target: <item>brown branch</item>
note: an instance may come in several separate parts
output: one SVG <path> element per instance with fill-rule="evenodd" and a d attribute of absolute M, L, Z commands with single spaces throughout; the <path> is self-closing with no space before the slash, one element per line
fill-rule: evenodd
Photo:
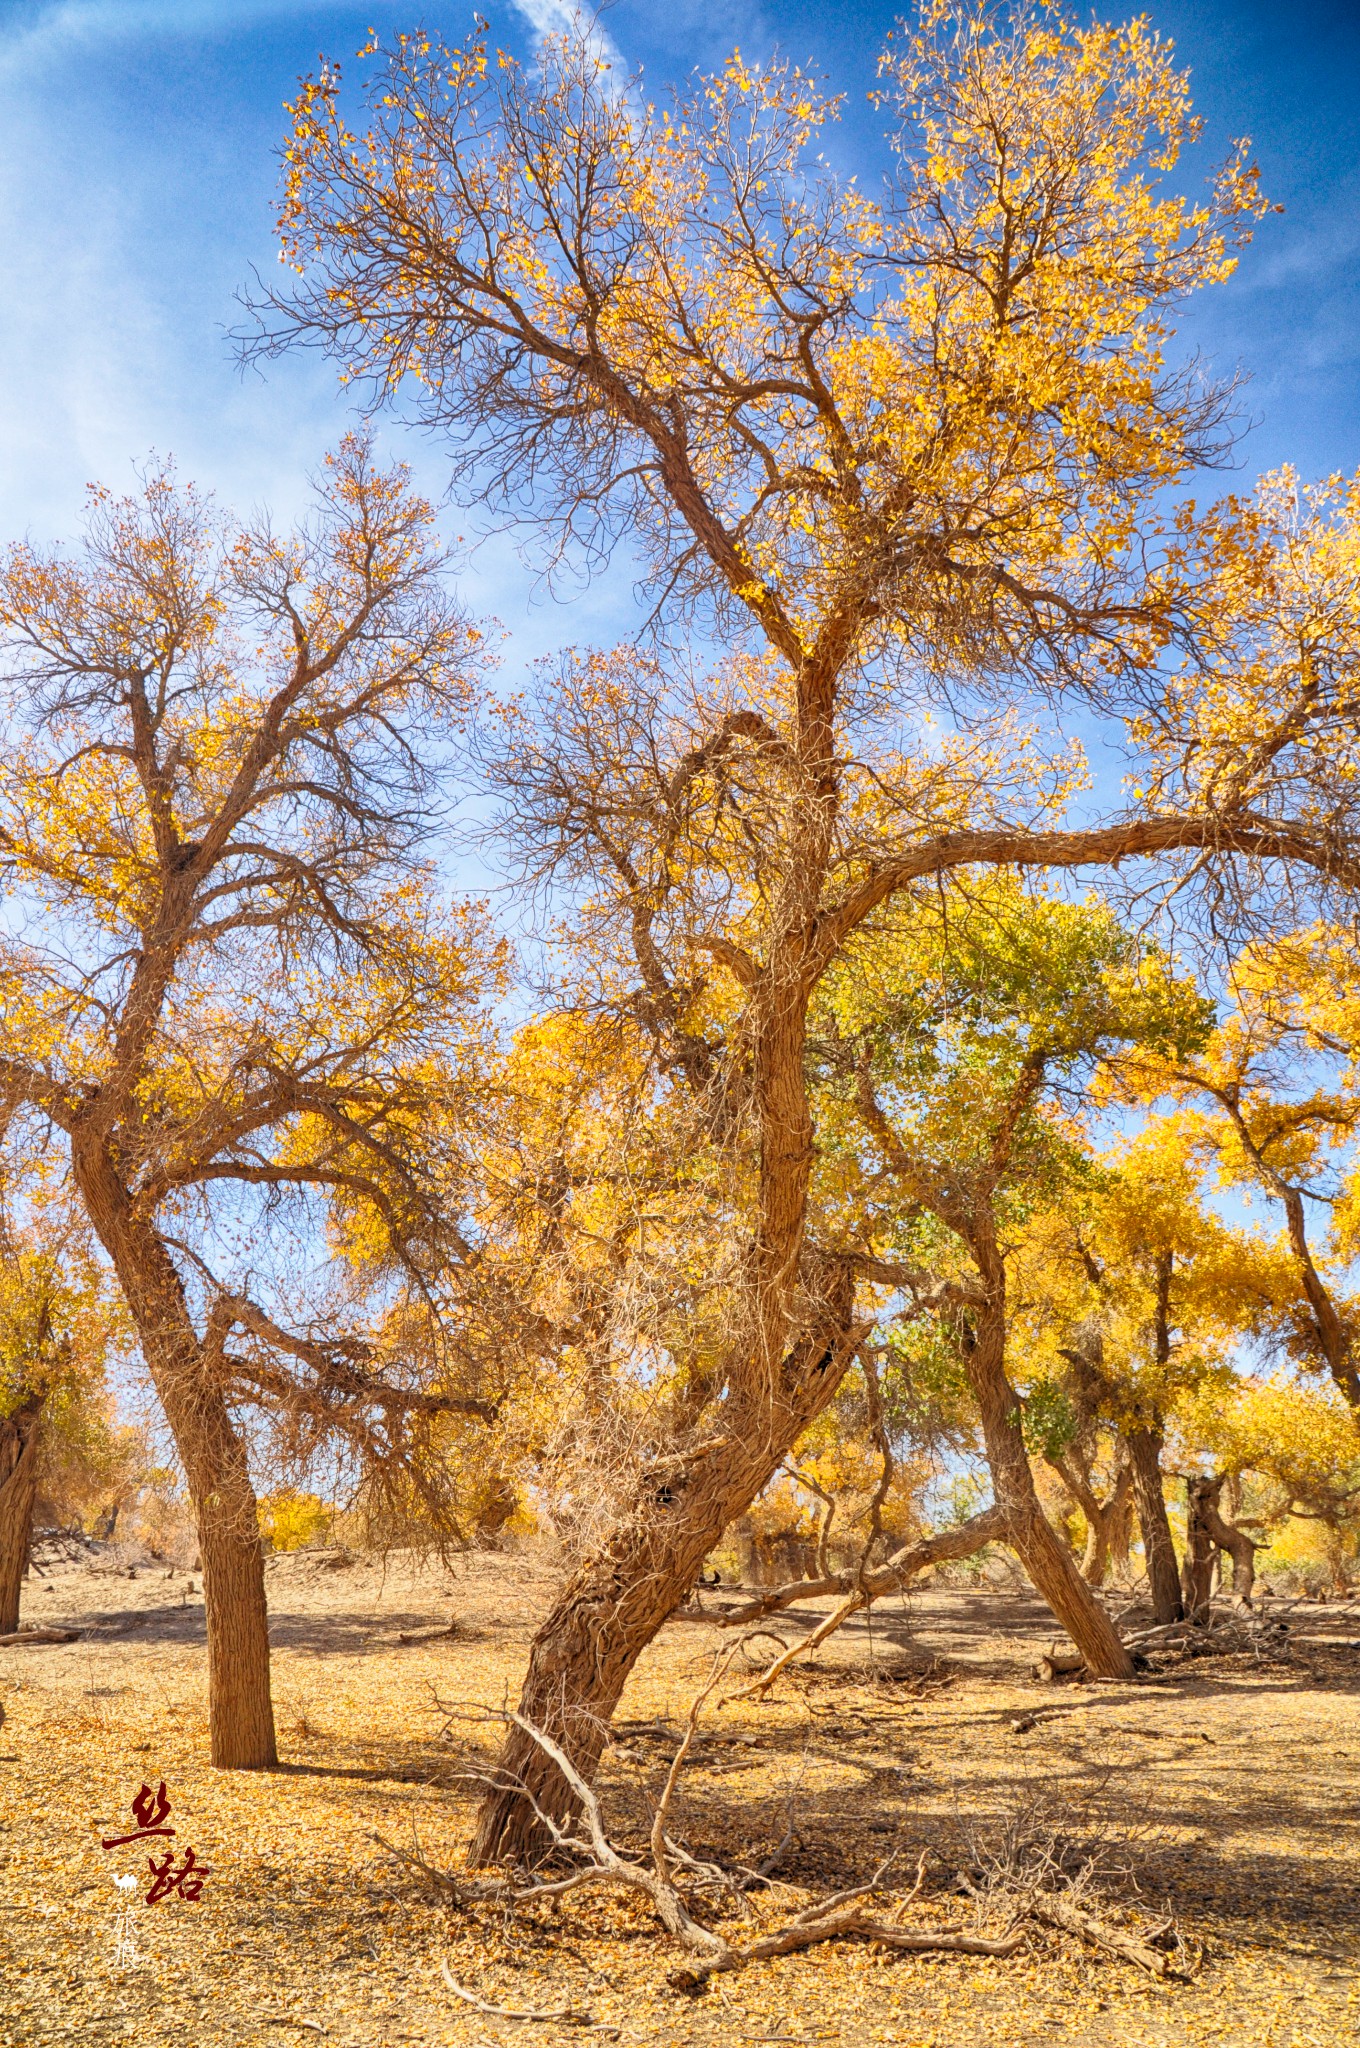
<path fill-rule="evenodd" d="M 903 1547 L 876 1570 L 861 1575 L 854 1569 L 815 1580 L 794 1581 L 772 1590 L 722 1618 L 721 1627 L 743 1626 L 806 1600 L 833 1594 L 851 1594 L 860 1606 L 899 1590 L 909 1579 L 933 1565 L 970 1556 L 987 1543 L 1007 1539 L 1009 1519 L 1005 1510 L 995 1505 L 954 1528 L 945 1530 Z"/>

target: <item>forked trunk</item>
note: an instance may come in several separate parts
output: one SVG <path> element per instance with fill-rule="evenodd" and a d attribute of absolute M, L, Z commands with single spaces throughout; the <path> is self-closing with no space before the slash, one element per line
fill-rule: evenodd
<path fill-rule="evenodd" d="M 576 1570 L 534 1639 L 519 1709 L 523 1717 L 558 1740 L 586 1779 L 594 1778 L 609 1721 L 637 1659 L 672 1612 L 688 1597 L 704 1558 L 762 1490 L 801 1435 L 833 1396 L 848 1366 L 858 1334 L 852 1326 L 853 1289 L 842 1276 L 834 1324 L 796 1347 L 786 1362 L 774 1402 L 735 1396 L 716 1433 L 690 1455 L 681 1454 L 643 1475 L 631 1508 L 603 1546 Z M 483 1804 L 469 1856 L 471 1865 L 532 1862 L 547 1847 L 548 1835 L 534 1807 L 560 1820 L 575 1804 L 555 1767 L 521 1730 L 513 1728 L 502 1750 L 493 1787 Z"/>
<path fill-rule="evenodd" d="M 18 1629 L 23 1576 L 28 1564 L 37 1482 L 37 1460 L 44 1396 L 34 1393 L 9 1415 L 0 1419 L 0 1634 L 12 1633 Z"/>
<path fill-rule="evenodd" d="M 1058 1475 L 1082 1513 L 1086 1524 L 1086 1536 L 1080 1569 L 1083 1580 L 1095 1587 L 1101 1586 L 1109 1572 L 1115 1538 L 1125 1514 L 1131 1494 L 1131 1475 L 1127 1465 L 1120 1467 L 1109 1502 L 1102 1503 L 1086 1475 L 1069 1456 L 1047 1458 L 1047 1462 Z"/>
<path fill-rule="evenodd" d="M 1073 1640 L 1091 1675 L 1110 1678 L 1133 1678 L 1133 1662 L 1107 1614 L 1084 1579 L 1070 1550 L 1053 1528 L 1039 1502 L 1022 1434 L 1020 1400 L 1006 1373 L 1004 1358 L 1005 1324 L 1004 1271 L 984 1271 L 984 1285 L 990 1282 L 987 1301 L 973 1313 L 970 1339 L 965 1344 L 965 1365 L 979 1409 L 996 1502 L 1007 1514 L 1010 1541 L 1033 1585 Z"/>
<path fill-rule="evenodd" d="M 1141 1427 L 1124 1432 L 1133 1470 L 1134 1493 L 1145 1556 L 1153 1619 L 1158 1625 L 1182 1619 L 1184 1614 L 1179 1569 L 1166 1506 L 1161 1461 L 1164 1439 L 1160 1427 Z"/>
<path fill-rule="evenodd" d="M 1117 1535 L 1123 1534 L 1123 1556 L 1127 1558 L 1128 1538 L 1128 1513 L 1132 1495 L 1132 1475 L 1129 1467 L 1123 1464 L 1117 1473 L 1114 1488 L 1108 1501 L 1101 1503 L 1094 1495 L 1092 1502 L 1093 1513 L 1088 1512 L 1087 1538 L 1081 1568 L 1083 1578 L 1094 1587 L 1102 1586 L 1109 1575 L 1115 1552 Z"/>
<path fill-rule="evenodd" d="M 232 1422 L 225 1396 L 195 1330 L 179 1275 L 160 1236 L 137 1215 L 103 1145 L 78 1139 L 72 1153 L 90 1219 L 111 1257 L 186 1476 L 197 1525 L 206 1609 L 211 1762 L 219 1768 L 260 1768 L 278 1762 L 270 1684 L 270 1659 L 262 1547 L 244 1440 Z"/>
<path fill-rule="evenodd" d="M 1221 1497 L 1227 1474 L 1202 1483 L 1197 1503 L 1197 1512 L 1219 1550 L 1233 1558 L 1233 1597 L 1244 1606 L 1250 1607 L 1254 1589 L 1256 1550 L 1261 1546 L 1222 1512 Z"/>

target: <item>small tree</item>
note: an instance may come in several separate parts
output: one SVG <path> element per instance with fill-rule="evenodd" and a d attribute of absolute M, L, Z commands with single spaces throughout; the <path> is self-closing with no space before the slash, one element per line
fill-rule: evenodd
<path fill-rule="evenodd" d="M 1193 984 L 1174 975 L 1161 957 L 1130 942 L 1104 907 L 1026 899 L 1014 885 L 994 879 L 944 896 L 933 919 L 919 911 L 906 931 L 868 926 L 823 986 L 815 1040 L 831 1095 L 841 1097 L 845 1140 L 827 1161 L 863 1160 L 845 1192 L 846 1220 L 871 1253 L 874 1278 L 896 1280 L 951 1321 L 978 1409 L 996 1496 L 1007 1517 L 1007 1539 L 1093 1669 L 1113 1677 L 1131 1670 L 1125 1650 L 1037 1500 L 1022 1417 L 1025 1406 L 1010 1369 L 1010 1269 L 1039 1209 L 1080 1198 L 1089 1175 L 1080 1117 L 1082 1081 L 1100 1059 L 1131 1043 L 1192 1049 L 1207 1035 L 1211 1016 Z M 939 1229 L 965 1256 L 933 1272 Z"/>
<path fill-rule="evenodd" d="M 441 910 L 421 858 L 440 743 L 467 704 L 477 637 L 445 591 L 428 508 L 353 439 L 329 462 L 312 521 L 292 535 L 228 523 L 195 493 L 156 472 L 134 500 L 95 491 L 80 555 L 13 547 L 0 568 L 0 617 L 11 744 L 0 764 L 0 865 L 10 913 L 0 956 L 0 1084 L 32 1136 L 55 1133 L 89 1224 L 109 1258 L 188 1480 L 203 1561 L 213 1762 L 250 1767 L 274 1761 L 263 1568 L 248 1454 L 252 1411 L 316 1439 L 340 1432 L 363 1458 L 405 1459 L 411 1418 L 484 1403 L 447 1373 L 424 1385 L 372 1340 L 373 1312 L 323 1277 L 325 1218 L 420 1286 L 449 1258 L 461 1186 L 454 1134 L 467 1110 L 498 955 L 475 913 Z"/>
<path fill-rule="evenodd" d="M 1161 1089 L 1189 1108 L 1183 1119 L 1186 1139 L 1215 1164 L 1222 1186 L 1259 1190 L 1282 1208 L 1294 1285 L 1279 1303 L 1295 1357 L 1328 1376 L 1360 1420 L 1360 1360 L 1357 1356 L 1357 1308 L 1345 1281 L 1354 1248 L 1347 1191 L 1355 1176 L 1351 1150 L 1360 1121 L 1360 1010 L 1354 992 L 1353 948 L 1347 936 L 1323 928 L 1275 944 L 1251 946 L 1236 962 L 1230 979 L 1233 1006 L 1198 1062 L 1168 1069 L 1146 1068 L 1137 1077 L 1145 1095 Z M 1310 1226 L 1309 1205 L 1315 1214 L 1337 1210 L 1342 1230 Z"/>
<path fill-rule="evenodd" d="M 1127 1451 L 1155 1621 L 1170 1622 L 1182 1614 L 1181 1574 L 1166 1504 L 1165 1446 L 1187 1402 L 1230 1395 L 1234 1356 L 1241 1345 L 1269 1331 L 1282 1299 L 1294 1297 L 1289 1267 L 1261 1237 L 1223 1222 L 1205 1203 L 1201 1161 L 1181 1119 L 1155 1116 L 1141 1133 L 1099 1158 L 1086 1188 L 1040 1218 L 1022 1254 L 1025 1320 L 1043 1371 L 1075 1415 L 1090 1415 L 1115 1432 Z M 1138 1069 L 1140 1055 L 1127 1053 L 1113 1062 L 1120 1078 Z"/>

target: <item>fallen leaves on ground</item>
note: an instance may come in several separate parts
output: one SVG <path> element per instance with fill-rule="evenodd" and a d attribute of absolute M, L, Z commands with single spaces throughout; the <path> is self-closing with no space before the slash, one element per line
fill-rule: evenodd
<path fill-rule="evenodd" d="M 1126 1853 L 1149 1915 L 1169 1904 L 1205 1955 L 1192 1983 L 1155 1985 L 1071 1945 L 998 1958 L 892 1956 L 849 1942 L 758 1965 L 690 2000 L 665 1985 L 676 1958 L 637 1903 L 605 1897 L 514 1919 L 486 1907 L 462 1910 L 374 1836 L 457 1870 L 492 1734 L 448 1717 L 439 1700 L 497 1707 L 513 1695 L 552 1574 L 537 1561 L 482 1557 L 449 1574 L 401 1559 L 336 1567 L 301 1552 L 270 1569 L 281 1768 L 271 1773 L 215 1773 L 207 1764 L 201 1605 L 153 1568 L 133 1585 L 74 1566 L 45 1581 L 31 1618 L 83 1627 L 80 1642 L 1 1652 L 0 2043 L 16 2048 L 52 2041 L 233 2048 L 313 2039 L 368 2048 L 409 2043 L 836 2041 L 955 2048 L 1057 2041 L 1136 2047 L 1172 2041 L 1278 2048 L 1353 2043 L 1360 2034 L 1360 1659 L 1344 1614 L 1320 1615 L 1306 1664 L 1266 1670 L 1200 1666 L 1132 1685 L 1042 1688 L 1022 1676 L 1048 1629 L 1033 1602 L 936 1589 L 834 1641 L 823 1664 L 784 1683 L 772 1698 L 709 1714 L 675 1816 L 695 1852 L 735 1868 L 775 1855 L 774 1889 L 749 1894 L 758 1916 L 797 1907 L 899 1855 L 905 1878 L 923 1847 L 933 1852 L 925 1918 L 958 1918 L 951 1874 L 972 1843 L 997 1842 L 1031 1800 L 1047 1799 Z M 620 1840 L 639 1839 L 687 1705 L 707 1670 L 719 1633 L 702 1617 L 668 1627 L 629 1686 L 603 1770 L 606 1805 Z M 200 1900 L 133 1907 L 134 1960 L 116 1958 L 117 1873 L 143 1870 L 139 1847 L 103 1852 L 142 1783 L 165 1779 L 178 1836 L 213 1871 Z M 443 1982 L 442 1964 L 488 2006 L 572 2014 L 568 2021 L 516 2022 L 461 2004 Z"/>

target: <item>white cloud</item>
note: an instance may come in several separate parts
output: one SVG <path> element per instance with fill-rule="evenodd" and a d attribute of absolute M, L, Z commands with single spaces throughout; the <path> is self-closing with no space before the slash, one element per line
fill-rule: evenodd
<path fill-rule="evenodd" d="M 108 43 L 134 41 L 150 36 L 189 36 L 271 18 L 283 18 L 316 11 L 315 0 L 52 0 L 0 34 L 0 78 L 9 77 L 49 60 Z"/>
<path fill-rule="evenodd" d="M 599 13 L 568 0 L 511 0 L 511 4 L 533 32 L 539 44 L 553 37 L 580 38 L 610 66 L 622 75 L 626 69 L 622 53 L 603 27 Z"/>

